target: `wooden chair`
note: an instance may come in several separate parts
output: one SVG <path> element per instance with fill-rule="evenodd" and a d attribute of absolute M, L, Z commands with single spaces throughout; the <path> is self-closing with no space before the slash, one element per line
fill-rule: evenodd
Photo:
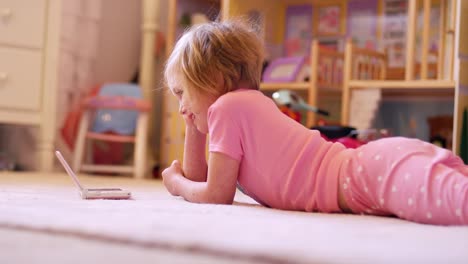
<path fill-rule="evenodd" d="M 78 134 L 76 140 L 73 161 L 73 169 L 77 172 L 98 172 L 131 173 L 137 178 L 144 178 L 147 171 L 146 158 L 147 135 L 148 125 L 148 117 L 151 106 L 147 101 L 140 99 L 124 96 L 95 96 L 85 100 L 83 104 L 83 114 L 80 122 Z M 107 165 L 83 164 L 83 160 L 85 159 L 85 155 L 87 140 L 97 140 L 113 142 L 130 143 L 134 143 L 134 156 L 133 166 L 125 165 Z M 120 135 L 94 132 L 90 131 L 89 126 L 90 122 L 98 109 L 131 110 L 137 110 L 138 114 L 135 131 L 134 135 Z"/>

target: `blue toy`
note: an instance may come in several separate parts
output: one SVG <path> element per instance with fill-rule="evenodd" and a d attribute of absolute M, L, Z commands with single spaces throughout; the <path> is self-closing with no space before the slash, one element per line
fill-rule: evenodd
<path fill-rule="evenodd" d="M 135 133 L 137 119 L 138 117 L 138 111 L 129 110 L 100 109 L 96 111 L 96 115 L 92 129 L 93 132 L 100 133 L 111 132 L 122 135 L 130 135 Z M 140 88 L 137 84 L 121 83 L 104 84 L 97 95 L 101 97 L 110 97 L 108 98 L 117 97 L 121 98 L 124 97 L 131 97 L 137 99 L 142 99 L 142 93 Z"/>

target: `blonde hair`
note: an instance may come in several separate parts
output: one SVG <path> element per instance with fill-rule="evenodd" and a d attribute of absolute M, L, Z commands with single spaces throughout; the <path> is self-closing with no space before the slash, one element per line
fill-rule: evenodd
<path fill-rule="evenodd" d="M 238 88 L 258 89 L 260 83 L 262 66 L 264 57 L 263 42 L 254 30 L 241 21 L 230 21 L 226 22 L 212 22 L 192 27 L 181 38 L 176 45 L 166 64 L 164 76 L 168 87 L 181 86 L 187 89 L 190 94 L 207 94 L 215 96 L 219 96 Z M 250 87 L 237 87 L 241 84 Z"/>

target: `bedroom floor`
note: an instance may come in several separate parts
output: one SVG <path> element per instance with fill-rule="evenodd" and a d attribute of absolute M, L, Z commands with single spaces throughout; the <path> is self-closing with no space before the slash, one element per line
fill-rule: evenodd
<path fill-rule="evenodd" d="M 275 210 L 260 206 L 242 194 L 236 194 L 234 205 L 193 204 L 169 195 L 159 180 L 137 180 L 127 177 L 119 177 L 80 175 L 80 179 L 86 187 L 121 187 L 132 191 L 133 200 L 81 200 L 70 178 L 64 173 L 43 174 L 39 173 L 0 173 L 0 263 L 81 263 L 103 261 L 107 263 L 331 263 L 468 263 L 468 227 L 450 227 L 421 225 L 394 218 L 339 214 L 323 214 Z"/>
<path fill-rule="evenodd" d="M 0 263 L 47 263 L 51 264 L 58 263 L 95 263 L 99 262 L 108 263 L 204 263 L 208 264 L 221 263 L 232 264 L 255 263 L 253 259 L 248 260 L 230 255 L 226 256 L 211 252 L 204 252 L 197 249 L 180 248 L 169 245 L 162 245 L 158 247 L 135 244 L 109 239 L 104 239 L 97 237 L 84 236 L 53 230 L 41 230 L 35 229 L 34 225 L 20 227 L 0 221 Z M 0 173 L 0 195 L 4 198 L 13 189 L 22 196 L 35 190 L 38 194 L 36 199 L 47 196 L 60 193 L 74 200 L 81 201 L 77 191 L 68 175 L 64 173 L 54 173 L 45 175 L 40 173 Z M 160 179 L 138 180 L 125 176 L 79 175 L 80 182 L 87 187 L 119 187 L 130 189 L 138 198 L 142 198 L 145 192 L 170 197 L 164 190 Z M 249 197 L 243 197 L 244 200 L 249 201 Z M 111 219 L 108 224 L 113 224 Z M 54 192 L 49 191 L 54 188 Z"/>
<path fill-rule="evenodd" d="M 143 264 L 148 263 L 184 263 L 204 263 L 208 264 L 223 263 L 232 264 L 253 263 L 245 260 L 238 260 L 194 252 L 175 250 L 152 248 L 144 248 L 136 246 L 105 242 L 97 240 L 77 238 L 72 236 L 34 232 L 23 230 L 8 229 L 0 228 L 0 263 L 46 263 L 50 264 L 61 263 L 75 264 L 90 263 L 139 263 Z"/>

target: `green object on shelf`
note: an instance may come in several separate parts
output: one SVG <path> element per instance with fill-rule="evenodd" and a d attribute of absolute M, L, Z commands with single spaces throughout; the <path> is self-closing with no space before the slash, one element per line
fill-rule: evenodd
<path fill-rule="evenodd" d="M 464 160 L 465 164 L 468 164 L 468 110 L 466 107 L 463 112 L 462 122 L 462 126 L 460 140 L 460 157 Z"/>
<path fill-rule="evenodd" d="M 188 13 L 183 13 L 179 21 L 179 25 L 183 28 L 186 28 L 191 26 L 191 15 Z"/>

